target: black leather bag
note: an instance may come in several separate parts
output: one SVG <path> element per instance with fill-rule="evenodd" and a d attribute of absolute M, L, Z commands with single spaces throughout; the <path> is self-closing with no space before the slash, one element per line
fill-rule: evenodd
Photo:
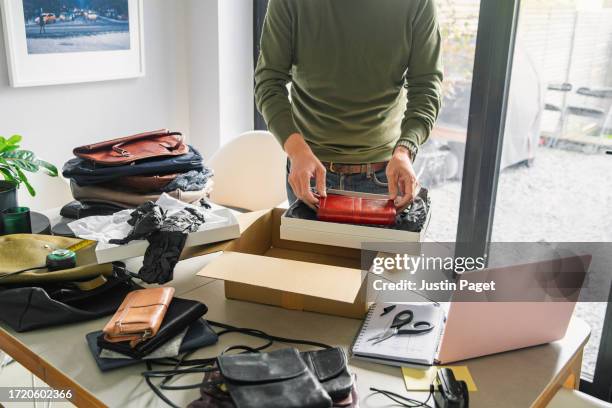
<path fill-rule="evenodd" d="M 334 402 L 343 400 L 350 395 L 353 385 L 353 378 L 348 371 L 346 355 L 342 349 L 337 347 L 321 350 L 304 352 L 300 353 L 302 358 L 310 370 L 314 375 Z"/>
<path fill-rule="evenodd" d="M 105 283 L 93 289 L 87 290 L 82 290 L 73 283 L 61 283 L 36 286 L 10 287 L 0 288 L 0 319 L 18 332 L 23 332 L 46 327 L 91 320 L 113 314 L 129 292 L 139 288 L 127 275 L 114 275 L 106 278 Z"/>
<path fill-rule="evenodd" d="M 327 408 L 332 407 L 332 401 L 330 397 L 309 369 L 297 350 L 293 348 L 287 348 L 265 353 L 254 353 L 231 355 L 225 355 L 218 357 L 218 365 L 230 395 L 237 408 Z"/>

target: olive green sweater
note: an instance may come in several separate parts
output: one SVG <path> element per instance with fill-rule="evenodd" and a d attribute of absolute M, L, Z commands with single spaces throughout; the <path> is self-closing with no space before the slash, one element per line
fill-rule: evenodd
<path fill-rule="evenodd" d="M 255 73 L 255 89 L 256 103 L 270 130 L 282 145 L 292 133 L 301 133 L 319 159 L 341 163 L 363 163 L 389 160 L 395 145 L 404 145 L 414 150 L 427 140 L 440 108 L 440 91 L 443 74 L 440 55 L 441 39 L 433 0 L 270 0 L 261 38 L 261 50 Z M 287 90 L 287 83 L 291 83 L 290 99 Z"/>

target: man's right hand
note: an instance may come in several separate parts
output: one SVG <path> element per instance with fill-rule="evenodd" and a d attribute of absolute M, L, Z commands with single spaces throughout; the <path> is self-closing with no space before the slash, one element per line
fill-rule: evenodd
<path fill-rule="evenodd" d="M 326 170 L 319 159 L 316 157 L 308 145 L 300 134 L 294 133 L 285 141 L 284 148 L 291 162 L 290 173 L 288 179 L 290 185 L 297 197 L 304 202 L 312 207 L 316 206 L 320 200 L 313 194 L 310 188 L 310 179 L 316 178 L 316 190 L 320 196 L 326 197 Z"/>

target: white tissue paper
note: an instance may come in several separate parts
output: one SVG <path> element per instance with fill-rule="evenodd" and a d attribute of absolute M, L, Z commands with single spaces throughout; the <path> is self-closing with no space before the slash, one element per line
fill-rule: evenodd
<path fill-rule="evenodd" d="M 108 242 L 113 239 L 121 239 L 127 236 L 132 229 L 128 222 L 133 209 L 127 209 L 108 216 L 93 216 L 80 219 L 69 223 L 68 226 L 78 238 L 98 241 L 97 250 L 116 247 L 117 246 Z M 199 229 L 211 228 L 211 224 L 223 223 L 227 221 L 224 218 L 210 211 L 203 207 L 188 204 L 174 198 L 164 192 L 156 202 L 162 209 L 166 211 L 168 216 L 170 216 L 188 207 L 193 208 L 204 214 L 205 222 Z"/>

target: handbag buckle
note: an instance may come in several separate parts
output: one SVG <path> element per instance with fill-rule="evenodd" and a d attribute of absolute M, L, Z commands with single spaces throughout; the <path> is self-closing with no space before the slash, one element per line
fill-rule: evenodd
<path fill-rule="evenodd" d="M 131 153 L 125 149 L 122 148 L 118 146 L 113 146 L 113 151 L 117 153 L 122 157 L 130 157 L 131 155 Z"/>

